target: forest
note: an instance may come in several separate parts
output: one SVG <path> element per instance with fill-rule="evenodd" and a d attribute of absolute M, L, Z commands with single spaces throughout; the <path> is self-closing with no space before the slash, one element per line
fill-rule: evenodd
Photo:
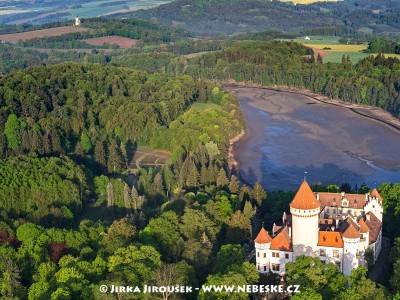
<path fill-rule="evenodd" d="M 229 141 L 245 129 L 245 120 L 236 97 L 223 89 L 222 83 L 229 81 L 298 87 L 350 102 L 378 106 L 400 117 L 399 60 L 381 55 L 367 58 L 354 65 L 344 56 L 341 63 L 326 63 L 310 49 L 300 44 L 265 40 L 280 37 L 281 31 L 244 34 L 244 39 L 250 36 L 257 41 L 180 39 L 188 34 L 182 30 L 170 29 L 144 21 L 96 19 L 85 24 L 95 31 L 148 40 L 137 48 L 109 54 L 94 51 L 90 54 L 69 53 L 46 53 L 0 44 L 0 133 L 0 298 L 10 299 L 250 299 L 248 293 L 208 293 L 201 291 L 188 294 L 104 294 L 99 291 L 99 285 L 184 285 L 200 287 L 204 284 L 276 284 L 281 279 L 271 273 L 261 277 L 248 256 L 254 246 L 253 240 L 263 225 L 269 231 L 274 223 L 281 224 L 283 211 L 288 213 L 294 192 L 267 191 L 258 183 L 251 185 L 242 182 L 237 172 L 228 167 Z M 376 283 L 368 279 L 372 266 L 358 268 L 348 277 L 341 274 L 336 266 L 323 264 L 317 259 L 302 257 L 287 266 L 287 284 L 301 284 L 302 291 L 289 299 L 383 299 L 400 300 L 400 228 L 400 183 L 386 183 L 377 188 L 384 199 L 384 234 L 393 244 L 385 277 Z M 132 159 L 139 145 L 171 152 L 170 164 L 149 168 L 132 168 Z M 368 192 L 370 188 L 364 185 L 359 188 L 344 184 L 340 186 L 312 186 L 314 191 Z M 318 30 L 345 32 L 350 29 L 326 24 Z M 398 2 L 382 1 L 388 9 L 395 9 Z M 375 5 L 368 0 L 360 8 Z M 19 30 L 40 29 L 31 25 Z M 207 52 L 194 56 L 185 56 L 194 52 Z"/>
<path fill-rule="evenodd" d="M 316 93 L 322 94 L 334 99 L 338 98 L 347 102 L 365 104 L 380 107 L 390 112 L 396 117 L 400 117 L 400 106 L 399 71 L 400 61 L 396 58 L 386 58 L 382 55 L 368 57 L 353 65 L 347 57 L 342 57 L 342 63 L 322 63 L 322 58 L 314 55 L 311 49 L 296 43 L 272 41 L 270 42 L 241 42 L 220 51 L 215 51 L 190 59 L 181 56 L 154 54 L 142 54 L 121 56 L 113 58 L 111 62 L 118 65 L 139 68 L 152 72 L 157 71 L 172 74 L 184 74 L 216 80 L 254 83 L 264 85 L 275 85 L 290 86 L 310 90 Z M 166 64 L 166 56 L 169 56 L 170 63 Z"/>
<path fill-rule="evenodd" d="M 384 35 L 399 38 L 400 7 L 399 2 L 394 0 L 376 1 L 365 0 L 361 1 L 319 2 L 306 5 L 277 1 L 263 1 L 251 0 L 241 1 L 235 0 L 213 1 L 198 0 L 194 1 L 178 0 L 151 9 L 114 15 L 119 18 L 124 17 L 154 20 L 167 25 L 177 25 L 194 33 L 203 36 L 219 36 L 230 35 L 242 32 L 248 32 L 266 30 L 281 30 L 287 32 L 296 32 L 310 28 L 333 26 L 341 26 L 350 31 L 364 32 L 369 31 L 377 35 Z"/>

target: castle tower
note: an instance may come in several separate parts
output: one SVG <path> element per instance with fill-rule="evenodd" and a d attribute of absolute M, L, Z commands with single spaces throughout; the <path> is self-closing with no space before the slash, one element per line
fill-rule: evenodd
<path fill-rule="evenodd" d="M 347 222 L 349 222 L 349 226 L 344 232 L 342 236 L 343 240 L 343 262 L 342 271 L 344 275 L 351 276 L 351 271 L 359 266 L 359 250 L 360 234 L 358 230 L 355 226 L 353 221 L 348 219 Z"/>
<path fill-rule="evenodd" d="M 364 209 L 365 213 L 372 212 L 382 223 L 383 216 L 383 212 L 382 199 L 377 190 L 373 189 L 371 193 L 366 195 L 366 202 L 364 206 Z"/>
<path fill-rule="evenodd" d="M 319 231 L 319 222 L 320 204 L 315 195 L 312 191 L 307 182 L 304 180 L 297 192 L 293 200 L 290 204 L 290 211 L 292 215 L 292 237 L 293 253 L 294 257 L 299 255 L 318 256 L 317 249 Z"/>
<path fill-rule="evenodd" d="M 268 273 L 269 271 L 270 259 L 269 251 L 272 239 L 269 235 L 267 231 L 266 231 L 263 226 L 260 231 L 255 240 L 256 259 L 256 263 L 257 269 L 260 273 Z"/>

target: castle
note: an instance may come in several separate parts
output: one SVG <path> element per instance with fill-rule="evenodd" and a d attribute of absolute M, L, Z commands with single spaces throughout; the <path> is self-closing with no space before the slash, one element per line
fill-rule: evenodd
<path fill-rule="evenodd" d="M 372 249 L 376 261 L 381 249 L 383 208 L 381 197 L 376 189 L 366 195 L 339 193 L 313 192 L 306 181 L 304 180 L 290 205 L 291 215 L 283 213 L 282 226 L 274 225 L 270 235 L 263 227 L 255 239 L 256 268 L 261 273 L 267 273 L 271 271 L 280 275 L 285 275 L 285 263 L 294 261 L 298 255 L 304 255 L 318 257 L 323 263 L 335 263 L 344 275 L 350 275 L 351 270 L 356 268 L 360 265 L 365 265 L 364 255 L 367 248 Z"/>

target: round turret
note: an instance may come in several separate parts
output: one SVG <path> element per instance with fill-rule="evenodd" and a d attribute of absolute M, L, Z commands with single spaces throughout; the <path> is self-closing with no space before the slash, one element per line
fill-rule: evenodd
<path fill-rule="evenodd" d="M 292 215 L 292 237 L 294 256 L 303 255 L 308 255 L 315 256 L 318 242 L 319 222 L 320 204 L 319 202 L 306 181 L 303 181 L 294 198 L 290 205 L 290 211 Z"/>

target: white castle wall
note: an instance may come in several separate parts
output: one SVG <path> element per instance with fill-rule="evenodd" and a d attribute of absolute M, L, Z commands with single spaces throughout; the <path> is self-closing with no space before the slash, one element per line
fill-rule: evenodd
<path fill-rule="evenodd" d="M 343 251 L 343 265 L 342 269 L 344 274 L 348 276 L 352 275 L 351 274 L 351 271 L 359 266 L 359 259 L 357 255 L 359 246 L 360 238 L 351 239 L 345 238 L 343 237 L 344 246 Z"/>
<path fill-rule="evenodd" d="M 292 238 L 294 257 L 301 255 L 315 256 L 317 255 L 316 251 L 317 249 L 319 230 L 319 216 L 320 208 L 305 210 L 296 209 L 291 207 L 290 209 L 292 216 Z"/>

